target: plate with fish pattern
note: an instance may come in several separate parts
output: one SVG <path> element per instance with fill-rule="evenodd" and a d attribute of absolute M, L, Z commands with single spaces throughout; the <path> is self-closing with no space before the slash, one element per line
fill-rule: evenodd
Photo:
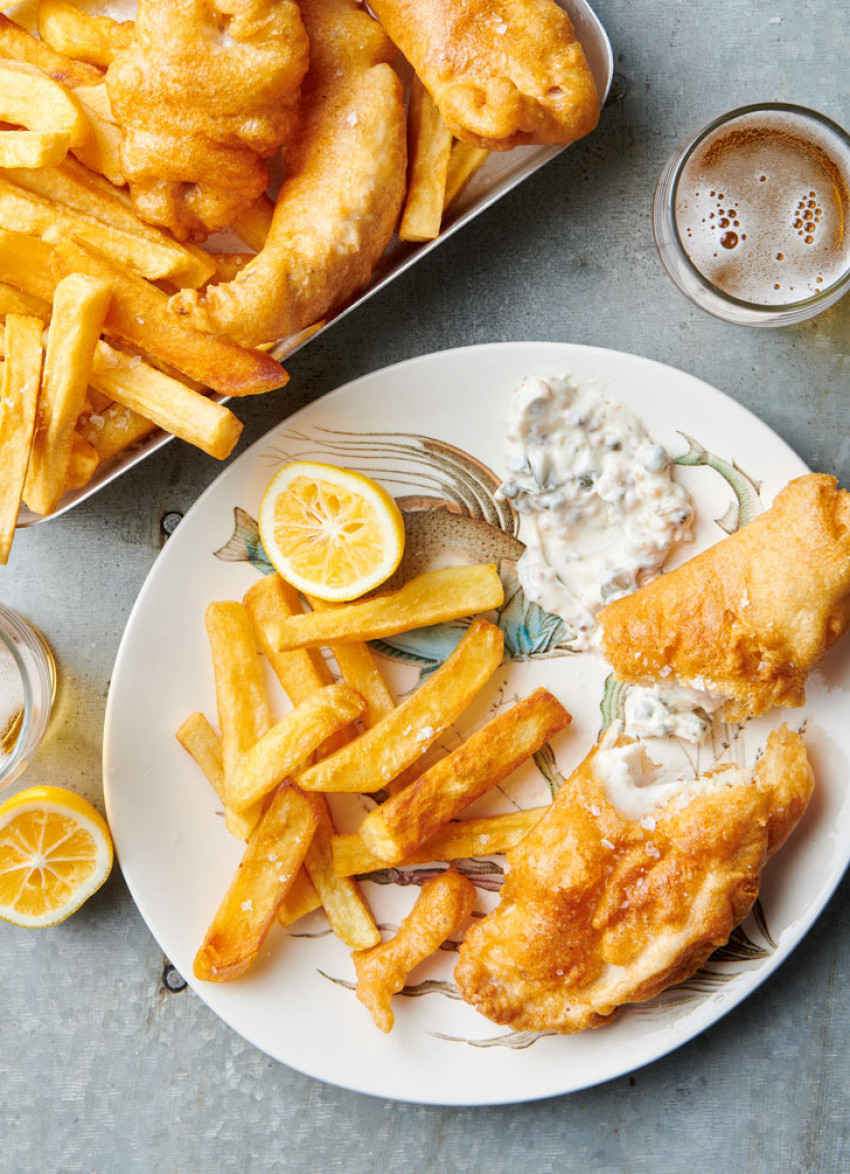
<path fill-rule="evenodd" d="M 142 915 L 171 963 L 222 1020 L 268 1055 L 320 1080 L 386 1098 L 424 1103 L 470 1105 L 518 1102 L 575 1091 L 632 1071 L 690 1040 L 731 1010 L 770 975 L 807 932 L 833 892 L 850 859 L 850 797 L 848 793 L 850 650 L 845 641 L 810 676 L 806 707 L 721 729 L 716 760 L 746 766 L 783 718 L 804 734 L 817 779 L 816 797 L 793 837 L 765 870 L 761 895 L 749 917 L 697 975 L 648 1003 L 629 1008 L 607 1026 L 572 1036 L 514 1031 L 487 1021 L 463 1001 L 453 979 L 458 935 L 413 972 L 394 1004 L 396 1027 L 384 1037 L 355 997 L 351 955 L 316 912 L 287 929 L 273 927 L 254 966 L 239 980 L 212 985 L 193 978 L 192 960 L 244 850 L 227 832 L 218 798 L 173 735 L 184 718 L 199 709 L 215 723 L 214 683 L 204 625 L 205 606 L 214 599 L 240 599 L 257 578 L 271 571 L 255 524 L 263 490 L 277 468 L 293 459 L 318 460 L 359 470 L 378 480 L 395 496 L 405 520 L 406 546 L 399 581 L 441 564 L 495 562 L 505 587 L 505 603 L 492 617 L 504 633 L 506 660 L 470 708 L 439 740 L 450 751 L 474 729 L 540 685 L 548 687 L 573 714 L 572 724 L 517 772 L 464 813 L 465 818 L 548 804 L 624 703 L 601 656 L 573 651 L 564 623 L 525 597 L 515 569 L 524 548 L 521 520 L 495 493 L 502 479 L 506 413 L 512 391 L 526 375 L 568 374 L 629 405 L 675 459 L 675 474 L 697 507 L 693 542 L 673 551 L 665 570 L 717 541 L 761 512 L 785 483 L 808 470 L 786 444 L 740 404 L 682 372 L 630 354 L 558 343 L 504 343 L 467 348 L 421 357 L 359 378 L 289 417 L 229 466 L 189 511 L 151 570 L 127 624 L 112 677 L 104 740 L 104 781 L 108 815 L 124 877 Z M 463 624 L 445 624 L 374 642 L 373 652 L 397 700 L 409 694 L 448 656 L 463 633 Z M 371 872 L 361 883 L 381 928 L 388 937 L 410 910 L 423 882 L 446 865 L 438 863 Z M 476 887 L 476 916 L 494 907 L 505 875 L 505 858 L 496 856 L 457 862 Z M 332 797 L 339 831 L 353 830 L 375 801 L 365 796 Z M 268 687 L 274 717 L 290 708 L 269 672 Z"/>

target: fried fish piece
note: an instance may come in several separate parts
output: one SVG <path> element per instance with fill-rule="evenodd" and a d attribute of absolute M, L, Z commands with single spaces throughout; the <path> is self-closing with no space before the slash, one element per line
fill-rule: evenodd
<path fill-rule="evenodd" d="M 454 975 L 464 998 L 490 1019 L 518 1030 L 548 1030 L 566 1034 L 605 1024 L 626 1004 L 645 1001 L 694 973 L 744 918 L 758 895 L 761 868 L 797 825 L 813 792 L 813 776 L 801 738 L 783 726 L 772 733 L 749 781 L 735 768 L 720 769 L 692 784 L 684 800 L 674 795 L 649 818 L 631 819 L 614 807 L 593 766 L 600 747 L 594 749 L 559 792 L 547 815 L 507 856 L 509 871 L 498 907 L 468 931 Z"/>
<path fill-rule="evenodd" d="M 772 506 L 741 530 L 625 598 L 609 603 L 599 615 L 604 653 L 619 680 L 632 684 L 671 683 L 693 684 L 726 701 L 720 713 L 728 721 L 763 713 L 773 706 L 796 707 L 804 704 L 806 675 L 850 625 L 850 492 L 837 490 L 835 477 L 812 473 L 790 482 L 777 496 Z"/>
<path fill-rule="evenodd" d="M 405 55 L 434 100 L 452 133 L 464 142 L 494 151 L 530 144 L 568 144 L 591 132 L 598 121 L 600 104 L 594 80 L 569 18 L 556 0 L 382 0 L 374 0 L 370 5 L 388 34 Z"/>
<path fill-rule="evenodd" d="M 301 0 L 301 13 L 310 38 L 311 60 L 302 98 L 302 117 L 295 135 L 282 154 L 286 178 L 280 189 L 264 249 L 231 282 L 215 285 L 202 292 L 184 291 L 171 298 L 171 308 L 200 330 L 227 334 L 248 345 L 270 342 L 296 332 L 322 318 L 366 284 L 393 234 L 404 198 L 406 175 L 406 131 L 402 83 L 389 62 L 397 54 L 387 36 L 356 0 Z"/>
<path fill-rule="evenodd" d="M 265 162 L 293 132 L 301 81 L 307 69 L 309 46 L 295 0 L 140 0 L 131 46 L 116 55 L 107 72 L 106 84 L 115 117 L 123 130 L 121 162 L 137 212 L 146 221 L 170 228 L 179 240 L 199 240 L 228 225 L 255 202 L 269 184 L 269 174 Z"/>

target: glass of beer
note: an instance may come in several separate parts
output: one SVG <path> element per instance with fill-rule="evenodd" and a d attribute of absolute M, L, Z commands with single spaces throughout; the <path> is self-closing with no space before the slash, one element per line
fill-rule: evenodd
<path fill-rule="evenodd" d="M 850 137 L 842 128 L 817 112 L 781 102 L 741 107 L 708 123 L 685 141 L 666 165 L 655 193 L 654 232 L 661 261 L 679 288 L 698 306 L 731 323 L 758 326 L 781 326 L 805 320 L 835 304 L 850 288 Z"/>
<path fill-rule="evenodd" d="M 55 695 L 56 681 L 55 662 L 51 651 L 41 634 L 25 618 L 0 603 L 0 791 L 14 782 L 26 768 L 39 745 L 46 729 Z"/>

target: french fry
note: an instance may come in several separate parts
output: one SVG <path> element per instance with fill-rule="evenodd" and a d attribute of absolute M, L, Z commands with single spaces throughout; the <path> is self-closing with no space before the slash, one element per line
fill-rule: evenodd
<path fill-rule="evenodd" d="M 261 352 L 242 347 L 226 338 L 193 330 L 167 309 L 168 295 L 138 276 L 110 262 L 92 249 L 78 242 L 64 241 L 55 247 L 51 261 L 56 278 L 72 272 L 81 272 L 112 281 L 113 295 L 106 322 L 106 333 L 131 343 L 142 351 L 157 355 L 179 371 L 223 394 L 234 396 L 261 393 L 284 385 L 289 377 L 276 362 Z M 0 260 L 0 280 L 5 276 Z"/>
<path fill-rule="evenodd" d="M 367 848 L 387 864 L 395 864 L 412 855 L 445 824 L 471 803 L 499 783 L 554 735 L 569 724 L 571 716 L 546 689 L 538 689 L 528 697 L 500 714 L 475 733 L 460 747 L 427 771 L 415 782 L 367 815 L 360 828 L 360 834 Z"/>
<path fill-rule="evenodd" d="M 259 645 L 269 661 L 281 685 L 293 704 L 301 702 L 315 690 L 331 683 L 332 677 L 320 653 L 314 650 L 302 650 L 280 653 L 272 645 L 269 638 L 270 630 L 275 621 L 302 612 L 297 591 L 277 573 L 264 576 L 253 584 L 245 594 L 243 601 L 248 613 Z"/>
<path fill-rule="evenodd" d="M 349 644 L 330 644 L 330 650 L 336 661 L 342 678 L 357 692 L 362 696 L 367 705 L 360 719 L 366 729 L 370 728 L 395 709 L 395 702 L 367 644 L 360 642 L 354 642 Z M 307 595 L 307 601 L 315 612 L 333 610 L 336 605 Z"/>
<path fill-rule="evenodd" d="M 129 47 L 133 34 L 133 22 L 117 22 L 105 16 L 88 13 L 66 0 L 40 0 L 38 10 L 38 30 L 40 38 L 58 52 L 76 60 L 107 68 L 118 52 Z"/>
<path fill-rule="evenodd" d="M 64 490 L 69 470 L 74 432 L 84 404 L 94 355 L 110 299 L 110 284 L 75 273 L 57 283 L 48 334 L 37 426 L 34 435 L 24 495 L 25 502 L 33 512 L 46 516 L 54 510 Z"/>
<path fill-rule="evenodd" d="M 369 793 L 379 789 L 413 763 L 466 708 L 502 661 L 504 639 L 501 630 L 486 620 L 479 618 L 473 622 L 451 655 L 418 689 L 371 728 L 331 756 L 294 775 L 300 787 L 308 791 Z"/>
<path fill-rule="evenodd" d="M 127 181 L 123 173 L 120 154 L 122 141 L 122 133 L 120 127 L 81 100 L 82 105 L 90 131 L 89 137 L 84 144 L 70 148 L 80 161 L 118 187 L 125 185 Z"/>
<path fill-rule="evenodd" d="M 156 430 L 156 424 L 121 404 L 113 404 L 98 412 L 92 412 L 82 418 L 78 426 L 83 436 L 95 449 L 101 463 L 126 450 Z"/>
<path fill-rule="evenodd" d="M 357 976 L 356 996 L 367 1007 L 380 1031 L 388 1033 L 394 1025 L 394 1016 L 391 1006 L 392 996 L 402 990 L 410 972 L 438 949 L 447 938 L 467 921 L 473 911 L 475 896 L 474 885 L 451 866 L 438 876 L 426 881 L 411 912 L 403 921 L 394 938 L 367 950 L 354 952 L 352 956 Z"/>
<path fill-rule="evenodd" d="M 301 614 L 279 621 L 271 627 L 269 633 L 272 646 L 280 651 L 375 639 L 442 622 L 447 622 L 499 607 L 504 601 L 504 594 L 495 564 L 450 567 L 420 575 L 393 593 L 343 605 L 331 612 Z"/>
<path fill-rule="evenodd" d="M 408 117 L 408 189 L 403 213 L 398 233 L 400 239 L 406 241 L 422 241 L 434 239 L 439 235 L 444 205 L 447 173 L 452 143 L 452 136 L 435 103 L 418 77 L 414 77 L 411 90 Z"/>
<path fill-rule="evenodd" d="M 32 317 L 37 317 L 44 323 L 49 322 L 52 308 L 50 302 L 26 293 L 0 281 L 0 317 L 9 314 L 17 314 Z"/>
<path fill-rule="evenodd" d="M 284 783 L 275 793 L 249 840 L 243 858 L 195 958 L 194 973 L 197 978 L 207 981 L 228 981 L 244 973 L 255 959 L 277 912 L 278 907 L 292 884 L 306 855 L 319 818 L 315 800 L 299 791 L 294 785 Z"/>
<path fill-rule="evenodd" d="M 320 801 L 319 821 L 304 862 L 305 868 L 314 886 L 334 933 L 352 949 L 366 949 L 380 942 L 381 936 L 369 907 L 356 882 L 349 877 L 340 877 L 334 872 L 332 846 L 335 830 L 326 800 L 322 797 L 316 796 Z"/>
<path fill-rule="evenodd" d="M 242 431 L 242 424 L 228 408 L 192 390 L 179 381 L 146 364 L 137 356 L 125 354 L 100 341 L 95 351 L 90 383 L 100 392 L 217 459 L 224 459 L 230 454 Z"/>
<path fill-rule="evenodd" d="M 63 132 L 69 136 L 69 146 L 73 148 L 81 147 L 91 140 L 92 132 L 81 104 L 67 89 L 36 67 L 25 63 L 0 59 L 0 120 L 32 130 Z"/>
<path fill-rule="evenodd" d="M 176 732 L 177 740 L 196 762 L 203 772 L 219 799 L 225 803 L 225 784 L 223 758 L 221 742 L 205 716 L 198 711 L 186 718 Z"/>
<path fill-rule="evenodd" d="M 181 725 L 176 734 L 177 739 L 201 769 L 221 802 L 225 804 L 225 783 L 221 741 L 204 715 L 197 712 L 190 715 Z M 277 915 L 281 924 L 288 925 L 320 907 L 321 903 L 314 887 L 302 865 L 278 908 Z"/>
<path fill-rule="evenodd" d="M 94 66 L 75 60 L 54 50 L 45 42 L 34 37 L 25 29 L 0 13 L 0 57 L 28 63 L 40 69 L 54 80 L 72 89 L 80 85 L 97 84 L 103 80 L 103 73 Z"/>
<path fill-rule="evenodd" d="M 100 462 L 97 451 L 77 430 L 72 433 L 72 443 L 68 470 L 64 490 L 71 491 L 81 489 L 89 482 Z"/>
<path fill-rule="evenodd" d="M 20 233 L 0 229 L 0 279 L 29 295 L 51 304 L 56 283 L 51 270 L 52 246 L 43 240 Z"/>
<path fill-rule="evenodd" d="M 352 721 L 363 711 L 363 699 L 344 683 L 339 682 L 314 692 L 276 723 L 251 747 L 245 751 L 228 777 L 226 790 L 228 806 L 236 812 L 241 812 L 258 801 L 288 776 L 334 732 Z"/>
<path fill-rule="evenodd" d="M 400 862 L 401 867 L 437 861 L 448 861 L 503 853 L 517 844 L 539 821 L 549 808 L 545 806 L 495 816 L 447 823 L 417 850 Z M 339 876 L 361 875 L 386 868 L 386 862 L 369 851 L 359 833 L 334 835 L 332 843 L 334 869 Z"/>
<path fill-rule="evenodd" d="M 272 647 L 269 637 L 270 629 L 276 620 L 301 613 L 302 609 L 297 591 L 276 572 L 257 581 L 248 591 L 243 600 L 252 622 L 258 644 L 268 659 L 280 683 L 293 705 L 299 704 L 316 689 L 332 683 L 333 677 L 320 652 L 314 649 L 279 653 Z M 352 738 L 356 731 L 350 726 L 332 735 L 320 748 L 318 754 L 322 757 L 333 752 Z"/>
<path fill-rule="evenodd" d="M 93 112 L 106 121 L 117 125 L 113 112 L 105 81 L 101 81 L 98 85 L 76 86 L 74 93 L 76 98 L 83 103 L 87 110 Z"/>
<path fill-rule="evenodd" d="M 41 168 L 60 164 L 66 156 L 70 147 L 70 135 L 66 132 L 16 130 L 12 131 L 0 131 L 0 167 L 12 167 Z"/>
<path fill-rule="evenodd" d="M 443 211 L 449 210 L 474 176 L 486 161 L 490 154 L 488 150 L 456 140 L 452 146 L 448 164 Z"/>
<path fill-rule="evenodd" d="M 277 921 L 284 927 L 288 927 L 310 913 L 321 908 L 321 900 L 308 874 L 302 865 L 292 884 L 277 909 Z"/>
<path fill-rule="evenodd" d="M 197 247 L 179 243 L 161 230 L 145 223 L 137 216 L 126 193 L 110 184 L 73 158 L 68 158 L 57 168 L 14 168 L 7 171 L 6 178 L 21 188 L 150 242 L 171 255 L 171 278 L 182 287 L 196 288 L 208 281 L 215 271 L 215 265 L 210 256 Z"/>
<path fill-rule="evenodd" d="M 0 564 L 6 565 L 11 546 L 25 480 L 36 416 L 42 361 L 42 341 L 43 325 L 40 319 L 9 314 L 5 320 L 4 339 L 5 356 L 0 397 Z"/>
<path fill-rule="evenodd" d="M 212 658 L 225 779 L 228 786 L 242 756 L 268 731 L 271 723 L 262 675 L 262 666 L 245 609 L 237 601 L 218 601 L 209 604 L 206 613 L 206 627 Z M 226 812 L 227 829 L 240 838 L 245 838 L 261 814 L 261 803 L 240 813 Z"/>
<path fill-rule="evenodd" d="M 246 210 L 238 216 L 231 226 L 234 233 L 255 252 L 260 252 L 264 246 L 272 221 L 274 209 L 274 204 L 265 193 Z"/>
<path fill-rule="evenodd" d="M 102 221 L 19 187 L 0 177 L 0 224 L 5 229 L 40 238 L 54 244 L 64 239 L 74 238 L 83 241 L 112 261 L 143 277 L 151 279 L 173 279 L 184 267 L 184 259 L 180 249 L 166 240 L 160 243 L 117 228 Z"/>

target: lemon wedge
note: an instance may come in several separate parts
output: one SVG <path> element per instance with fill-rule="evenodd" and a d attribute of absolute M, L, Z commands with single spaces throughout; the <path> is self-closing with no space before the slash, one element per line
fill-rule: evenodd
<path fill-rule="evenodd" d="M 66 919 L 105 882 L 112 868 L 113 850 L 108 827 L 98 812 L 83 798 L 63 788 L 48 786 L 36 786 L 15 794 L 0 805 L 0 919 L 28 927 L 54 925 Z"/>
<path fill-rule="evenodd" d="M 314 462 L 294 462 L 278 470 L 264 493 L 259 514 L 259 533 L 268 557 L 280 574 L 300 591 L 326 601 L 347 601 L 357 598 L 384 582 L 397 568 L 404 550 L 404 523 L 393 497 L 373 480 L 357 472 Z"/>

